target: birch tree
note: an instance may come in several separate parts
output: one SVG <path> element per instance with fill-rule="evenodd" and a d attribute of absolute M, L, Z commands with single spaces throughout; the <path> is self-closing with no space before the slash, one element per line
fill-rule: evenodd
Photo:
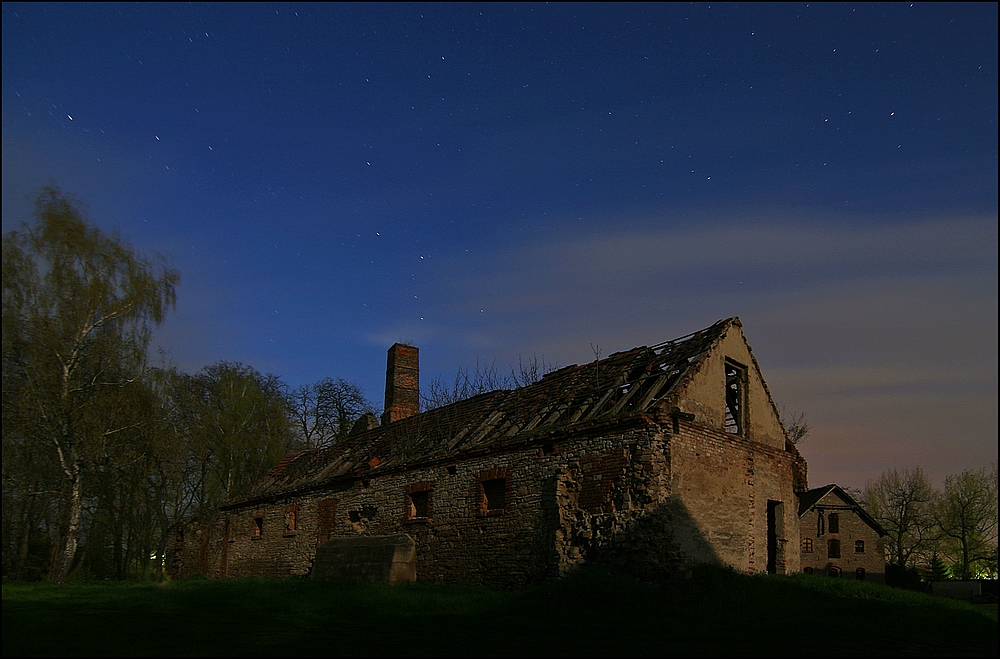
<path fill-rule="evenodd" d="M 152 328 L 162 322 L 175 301 L 179 275 L 161 256 L 144 257 L 114 233 L 107 234 L 83 218 L 79 205 L 53 188 L 46 188 L 37 199 L 33 222 L 3 236 L 3 329 L 4 441 L 47 447 L 58 465 L 65 508 L 53 577 L 56 582 L 66 581 L 74 564 L 80 539 L 86 468 L 108 438 L 123 431 L 102 406 L 110 400 L 121 400 L 121 389 L 131 387 L 143 370 Z"/>

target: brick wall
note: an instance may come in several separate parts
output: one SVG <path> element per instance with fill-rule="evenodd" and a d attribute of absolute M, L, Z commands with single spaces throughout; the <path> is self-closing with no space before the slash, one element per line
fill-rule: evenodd
<path fill-rule="evenodd" d="M 763 572 L 767 570 L 768 532 L 767 508 L 769 501 L 780 502 L 777 533 L 776 572 L 783 573 L 799 570 L 797 500 L 794 487 L 798 456 L 769 445 L 734 436 L 716 428 L 696 423 L 680 422 L 678 433 L 670 439 L 672 504 L 675 518 L 675 538 L 683 554 L 698 562 L 719 562 L 745 572 Z"/>
<path fill-rule="evenodd" d="M 828 494 L 800 518 L 801 570 L 809 568 L 816 574 L 830 574 L 832 569 L 843 578 L 855 579 L 859 568 L 864 570 L 865 580 L 883 584 L 885 567 L 883 539 L 848 506 L 832 494 Z M 830 557 L 830 540 L 839 542 L 840 557 Z M 829 518 L 831 514 L 838 514 L 838 532 L 831 532 Z M 824 520 L 821 526 L 819 518 L 822 514 Z M 812 551 L 806 551 L 810 542 Z"/>

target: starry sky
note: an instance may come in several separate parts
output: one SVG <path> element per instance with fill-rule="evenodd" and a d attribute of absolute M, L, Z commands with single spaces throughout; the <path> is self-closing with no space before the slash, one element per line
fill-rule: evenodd
<path fill-rule="evenodd" d="M 935 479 L 997 461 L 997 4 L 333 4 L 3 4 L 3 231 L 31 217 L 32 196 L 51 183 L 86 203 L 89 218 L 105 229 L 117 228 L 140 251 L 166 254 L 182 274 L 177 310 L 157 332 L 153 346 L 190 373 L 219 360 L 242 361 L 297 386 L 328 376 L 356 381 L 374 402 L 383 399 L 386 348 L 398 340 L 420 346 L 423 384 L 478 362 L 503 368 L 534 355 L 560 367 L 677 337 L 738 314 L 779 407 L 806 414 L 813 431 L 800 447 L 810 464 L 810 484 L 861 487 L 885 469 L 921 466 Z"/>

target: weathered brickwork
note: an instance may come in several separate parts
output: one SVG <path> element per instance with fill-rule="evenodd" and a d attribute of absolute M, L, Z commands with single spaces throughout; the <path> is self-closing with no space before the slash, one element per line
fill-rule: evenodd
<path fill-rule="evenodd" d="M 329 491 L 225 513 L 211 531 L 202 531 L 201 537 L 212 538 L 199 570 L 210 576 L 284 576 L 309 573 L 320 536 L 409 534 L 417 544 L 418 578 L 431 581 L 512 586 L 534 583 L 565 574 L 583 563 L 589 555 L 604 550 L 623 552 L 634 539 L 627 532 L 645 512 L 663 503 L 668 493 L 660 476 L 666 443 L 656 428 L 578 441 L 544 457 L 534 445 L 502 454 L 383 476 L 376 473 L 336 493 L 335 514 Z M 481 482 L 503 478 L 506 482 L 505 507 L 499 511 L 485 510 Z M 406 494 L 429 490 L 433 507 L 426 519 L 409 519 L 405 509 Z M 292 506 L 298 511 L 296 532 L 286 530 L 286 512 Z M 227 525 L 236 531 L 227 537 L 219 530 Z M 188 566 L 192 565 L 181 550 L 176 557 Z M 263 519 L 262 533 L 257 537 L 258 519 Z M 206 562 L 214 567 L 205 571 Z"/>
<path fill-rule="evenodd" d="M 823 495 L 815 503 L 811 502 L 801 512 L 800 529 L 801 570 L 816 574 L 852 579 L 861 579 L 878 583 L 884 582 L 884 545 L 881 531 L 848 495 L 834 485 L 812 491 Z"/>
<path fill-rule="evenodd" d="M 682 423 L 678 434 L 671 439 L 673 505 L 676 509 L 675 538 L 685 555 L 702 562 L 721 562 L 743 572 L 767 572 L 768 530 L 767 501 L 781 503 L 773 532 L 778 540 L 775 572 L 784 573 L 798 565 L 798 544 L 797 499 L 792 476 L 801 457 L 786 451 L 779 451 L 768 445 L 738 438 L 713 428 L 692 423 Z"/>
<path fill-rule="evenodd" d="M 322 492 L 226 514 L 217 526 L 233 529 L 228 538 L 217 528 L 207 558 L 215 568 L 206 572 L 211 576 L 284 576 L 309 573 L 317 546 L 325 536 L 409 534 L 416 542 L 419 580 L 513 586 L 564 576 L 591 559 L 623 563 L 644 573 L 666 572 L 694 562 L 720 562 L 744 571 L 765 570 L 754 563 L 754 547 L 767 547 L 765 518 L 753 501 L 770 499 L 790 503 L 784 510 L 795 511 L 790 475 L 794 458 L 764 446 L 738 441 L 714 429 L 686 422 L 675 436 L 654 425 L 638 431 L 560 444 L 558 453 L 542 456 L 536 447 L 403 473 L 369 477 L 335 494 Z M 506 480 L 505 508 L 498 513 L 485 510 L 481 482 L 500 478 Z M 415 491 L 430 492 L 428 517 L 421 519 L 407 518 L 407 495 Z M 797 563 L 797 542 L 788 547 L 783 534 L 780 572 Z M 297 531 L 286 531 L 286 511 L 297 506 Z M 754 478 L 750 464 L 767 461 L 766 476 Z M 797 532 L 797 518 L 784 518 L 784 534 Z M 255 537 L 256 519 L 263 519 L 262 535 Z M 683 466 L 671 475 L 670 462 Z"/>
<path fill-rule="evenodd" d="M 403 411 L 378 427 L 364 427 L 340 445 L 286 458 L 248 497 L 224 506 L 216 520 L 187 528 L 176 543 L 172 564 L 176 575 L 198 572 L 214 577 L 305 575 L 311 572 L 318 546 L 334 538 L 407 536 L 414 542 L 418 580 L 511 587 L 559 578 L 592 561 L 616 563 L 640 575 L 653 577 L 701 562 L 725 564 L 744 572 L 790 573 L 801 569 L 800 498 L 807 488 L 805 460 L 786 440 L 775 406 L 737 319 L 729 319 L 684 339 L 616 354 L 590 365 L 566 367 L 521 390 L 494 392 L 421 414 L 407 407 L 416 379 L 416 348 L 396 345 L 389 352 L 386 407 Z M 877 535 L 865 537 L 867 556 L 882 555 Z M 843 543 L 860 539 L 863 531 L 845 523 Z M 861 567 L 859 556 L 842 569 Z M 882 574 L 871 561 L 864 569 Z"/>

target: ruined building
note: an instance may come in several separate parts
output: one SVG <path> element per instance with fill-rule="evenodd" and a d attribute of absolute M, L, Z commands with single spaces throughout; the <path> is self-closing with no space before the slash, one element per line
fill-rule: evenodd
<path fill-rule="evenodd" d="M 514 586 L 558 578 L 591 561 L 611 561 L 643 574 L 661 574 L 697 562 L 723 563 L 745 573 L 787 573 L 801 570 L 799 496 L 808 490 L 805 461 L 787 439 L 774 402 L 736 317 L 676 340 L 621 352 L 589 364 L 569 366 L 545 375 L 539 382 L 514 390 L 493 392 L 420 413 L 417 348 L 398 344 L 389 349 L 385 405 L 381 426 L 368 419 L 343 443 L 287 457 L 245 498 L 225 504 L 215 525 L 178 537 L 172 566 L 176 574 L 200 572 L 209 576 L 302 575 L 312 572 L 318 547 L 336 547 L 342 538 L 364 538 L 364 546 L 402 547 L 418 580 Z"/>

